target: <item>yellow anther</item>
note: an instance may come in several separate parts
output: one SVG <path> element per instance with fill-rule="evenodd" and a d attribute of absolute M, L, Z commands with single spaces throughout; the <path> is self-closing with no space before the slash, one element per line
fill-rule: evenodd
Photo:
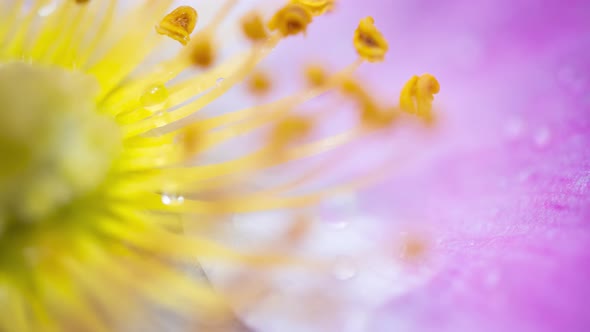
<path fill-rule="evenodd" d="M 432 120 L 432 103 L 434 98 L 434 94 L 438 93 L 440 89 L 439 83 L 434 76 L 428 74 L 424 74 L 419 77 L 415 75 L 405 84 L 401 92 L 399 101 L 401 109 L 409 113 L 416 114 L 428 120 Z"/>
<path fill-rule="evenodd" d="M 335 0 L 291 0 L 291 3 L 298 4 L 306 8 L 315 16 L 319 16 L 331 11 L 334 8 Z"/>
<path fill-rule="evenodd" d="M 287 5 L 280 10 L 273 16 L 268 25 L 271 31 L 279 30 L 283 36 L 295 35 L 302 32 L 305 33 L 308 26 L 313 20 L 312 13 L 307 8 L 300 5 L 291 3 Z"/>
<path fill-rule="evenodd" d="M 407 259 L 416 259 L 422 257 L 426 254 L 428 248 L 426 243 L 423 239 L 417 238 L 410 238 L 406 240 L 403 249 L 402 256 Z"/>
<path fill-rule="evenodd" d="M 389 47 L 387 41 L 379 30 L 375 26 L 373 17 L 367 17 L 361 20 L 355 32 L 354 39 L 354 45 L 359 56 L 370 62 L 376 62 L 383 61 Z"/>
<path fill-rule="evenodd" d="M 204 35 L 199 38 L 194 40 L 193 47 L 191 54 L 191 60 L 194 65 L 205 68 L 210 66 L 214 63 L 216 56 L 216 51 L 213 45 L 213 42 L 209 35 Z"/>
<path fill-rule="evenodd" d="M 190 41 L 190 36 L 194 30 L 198 19 L 198 15 L 196 10 L 189 6 L 180 6 L 164 17 L 160 23 L 156 27 L 156 31 L 160 34 L 165 35 L 185 45 Z"/>
<path fill-rule="evenodd" d="M 325 85 L 327 81 L 327 75 L 325 71 L 321 66 L 313 65 L 307 68 L 305 73 L 308 81 L 312 87 L 320 87 Z"/>
<path fill-rule="evenodd" d="M 78 4 L 86 4 L 90 2 L 90 0 L 75 0 L 75 3 Z"/>
<path fill-rule="evenodd" d="M 371 127 L 385 127 L 390 125 L 394 122 L 397 117 L 397 113 L 395 109 L 385 109 L 378 106 L 374 102 L 367 101 L 362 108 L 361 115 L 361 119 L 364 124 Z"/>
<path fill-rule="evenodd" d="M 364 90 L 356 80 L 350 79 L 346 79 L 341 82 L 341 89 L 344 94 L 349 95 L 355 98 L 364 97 L 366 94 Z"/>
<path fill-rule="evenodd" d="M 343 81 L 342 82 L 340 87 L 343 94 L 347 95 L 353 99 L 359 106 L 360 110 L 360 118 L 365 125 L 372 127 L 383 127 L 391 124 L 397 118 L 397 112 L 393 109 L 383 109 L 364 88 L 359 82 L 350 78 Z"/>
<path fill-rule="evenodd" d="M 261 17 L 258 13 L 252 12 L 244 17 L 241 22 L 243 31 L 246 37 L 252 41 L 261 41 L 267 39 L 268 35 L 266 28 Z"/>
<path fill-rule="evenodd" d="M 205 134 L 203 130 L 199 127 L 195 125 L 190 126 L 186 127 L 182 130 L 181 143 L 185 155 L 189 156 L 193 156 L 197 154 L 200 150 L 202 146 L 203 141 Z"/>
<path fill-rule="evenodd" d="M 310 120 L 304 117 L 298 116 L 292 116 L 277 123 L 272 133 L 272 141 L 276 147 L 282 147 L 291 143 L 306 136 L 310 133 L 312 128 L 312 124 Z"/>
<path fill-rule="evenodd" d="M 254 94 L 259 95 L 263 95 L 269 92 L 271 88 L 272 84 L 271 80 L 267 74 L 263 72 L 255 72 L 251 77 L 248 83 L 248 87 L 250 91 Z"/>

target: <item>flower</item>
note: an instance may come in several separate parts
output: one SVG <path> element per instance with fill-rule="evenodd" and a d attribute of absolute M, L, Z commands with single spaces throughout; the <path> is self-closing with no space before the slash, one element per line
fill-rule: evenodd
<path fill-rule="evenodd" d="M 4 160 L 0 170 L 0 310 L 0 328 L 4 331 L 52 331 L 75 330 L 107 331 L 120 328 L 143 312 L 165 312 L 210 325 L 229 316 L 228 301 L 214 292 L 205 282 L 186 273 L 185 265 L 212 260 L 263 265 L 298 262 L 281 254 L 246 254 L 216 243 L 202 233 L 190 237 L 181 230 L 191 224 L 204 228 L 208 220 L 218 221 L 228 214 L 278 209 L 294 209 L 313 205 L 330 194 L 357 187 L 359 180 L 305 193 L 295 191 L 324 173 L 311 171 L 301 172 L 280 183 L 263 183 L 263 188 L 250 188 L 265 169 L 321 154 L 373 132 L 404 122 L 404 112 L 426 117 L 431 111 L 435 80 L 430 74 L 414 80 L 402 94 L 404 105 L 400 108 L 379 102 L 353 72 L 365 61 L 378 62 L 384 59 L 389 46 L 371 17 L 362 20 L 353 39 L 359 58 L 338 73 L 313 69 L 308 88 L 272 102 L 203 118 L 192 116 L 228 93 L 231 88 L 250 78 L 253 94 L 268 93 L 272 88 L 272 80 L 255 69 L 270 51 L 289 37 L 305 34 L 311 24 L 333 8 L 333 1 L 293 0 L 277 10 L 269 19 L 253 12 L 238 21 L 250 49 L 225 60 L 218 31 L 237 1 L 227 0 L 204 28 L 198 26 L 204 15 L 190 5 L 170 8 L 172 0 L 142 1 L 121 14 L 119 1 L 13 1 L 3 4 L 0 15 L 0 143 Z M 331 91 L 331 98 L 352 104 L 359 111 L 353 127 L 318 139 L 319 129 L 328 112 L 310 114 L 300 111 L 308 100 Z M 240 156 L 218 162 L 208 162 L 206 153 L 249 133 L 260 136 L 240 151 Z M 150 57 L 158 51 L 174 51 L 170 58 L 155 61 Z"/>
<path fill-rule="evenodd" d="M 364 2 L 361 10 L 395 13 L 382 30 L 395 41 L 397 65 L 412 71 L 417 63 L 445 82 L 445 93 L 437 100 L 439 120 L 431 136 L 409 148 L 423 152 L 419 159 L 400 170 L 388 181 L 365 193 L 362 205 L 366 213 L 382 219 L 384 249 L 397 256 L 390 243 L 404 232 L 424 235 L 425 250 L 415 264 L 418 268 L 405 272 L 404 279 L 426 271 L 430 277 L 394 296 L 369 320 L 368 331 L 586 331 L 590 323 L 586 302 L 590 294 L 589 235 L 590 105 L 590 28 L 587 17 L 588 1 L 447 1 L 424 1 Z M 408 45 L 424 45 L 418 55 Z M 380 75 L 388 75 L 389 69 L 380 66 Z"/>

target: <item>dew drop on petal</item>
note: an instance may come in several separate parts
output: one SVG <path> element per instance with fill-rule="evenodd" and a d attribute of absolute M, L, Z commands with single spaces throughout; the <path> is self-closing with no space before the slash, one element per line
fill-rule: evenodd
<path fill-rule="evenodd" d="M 180 205 L 184 203 L 184 196 L 175 194 L 165 193 L 164 192 L 161 199 L 163 204 L 171 206 L 176 206 Z"/>

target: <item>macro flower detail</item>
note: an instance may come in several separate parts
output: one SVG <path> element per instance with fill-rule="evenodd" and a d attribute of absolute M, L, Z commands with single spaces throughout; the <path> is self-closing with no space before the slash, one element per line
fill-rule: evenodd
<path fill-rule="evenodd" d="M 276 13 L 271 20 L 268 25 L 271 31 L 279 30 L 283 36 L 295 35 L 306 31 L 307 27 L 313 20 L 313 13 L 306 7 L 296 3 L 292 3 L 287 5 Z"/>
<path fill-rule="evenodd" d="M 414 75 L 404 86 L 400 95 L 400 107 L 405 111 L 412 114 L 416 114 L 427 119 L 432 119 L 432 104 L 434 97 L 440 90 L 440 86 L 436 78 L 429 74 L 424 74 L 419 77 Z"/>
<path fill-rule="evenodd" d="M 335 5 L 335 0 L 293 0 L 290 2 L 300 5 L 304 7 L 308 10 L 315 16 L 322 15 L 333 10 Z"/>
<path fill-rule="evenodd" d="M 155 28 L 158 33 L 164 34 L 180 42 L 181 44 L 186 45 L 190 41 L 190 37 L 197 23 L 198 15 L 195 9 L 189 6 L 180 6 L 164 17 L 160 24 Z"/>
<path fill-rule="evenodd" d="M 197 267 L 197 261 L 217 260 L 267 266 L 291 263 L 295 260 L 281 255 L 241 253 L 221 245 L 201 234 L 186 234 L 183 230 L 188 223 L 201 225 L 231 214 L 280 209 L 298 209 L 316 204 L 327 196 L 361 186 L 368 178 L 355 179 L 304 194 L 292 191 L 322 175 L 315 172 L 303 172 L 280 183 L 265 183 L 264 188 L 249 188 L 250 181 L 266 169 L 326 153 L 378 130 L 389 128 L 406 113 L 428 114 L 439 87 L 433 75 L 423 75 L 402 92 L 400 106 L 381 104 L 353 73 L 362 63 L 383 61 L 389 45 L 370 18 L 363 20 L 353 39 L 360 59 L 334 74 L 321 67 L 310 67 L 305 74 L 310 84 L 302 90 L 267 103 L 199 118 L 195 115 L 242 83 L 250 83 L 251 94 L 270 94 L 273 78 L 256 69 L 258 64 L 288 36 L 303 35 L 314 20 L 333 9 L 333 1 L 292 0 L 268 19 L 252 12 L 238 22 L 250 49 L 227 58 L 220 56 L 218 30 L 237 1 L 227 0 L 207 25 L 200 27 L 198 10 L 185 5 L 171 10 L 172 0 L 142 1 L 124 12 L 119 1 L 29 1 L 11 0 L 1 6 L 0 16 L 0 148 L 3 155 L 0 180 L 0 331 L 110 331 L 122 327 L 143 310 L 165 311 L 197 322 L 222 320 L 231 315 L 231 300 L 219 296 L 206 282 L 185 272 L 186 265 Z M 317 131 L 325 117 L 300 111 L 307 101 L 326 94 L 335 99 L 354 103 L 358 120 L 354 127 L 322 138 Z M 260 135 L 258 140 L 233 159 L 210 162 L 206 154 L 252 132 Z M 147 60 L 171 39 L 180 43 L 178 53 L 154 64 Z"/>
<path fill-rule="evenodd" d="M 389 48 L 388 43 L 381 33 L 375 26 L 375 20 L 371 17 L 365 17 L 359 24 L 354 37 L 354 45 L 360 56 L 370 62 L 376 62 L 383 61 L 385 56 Z"/>

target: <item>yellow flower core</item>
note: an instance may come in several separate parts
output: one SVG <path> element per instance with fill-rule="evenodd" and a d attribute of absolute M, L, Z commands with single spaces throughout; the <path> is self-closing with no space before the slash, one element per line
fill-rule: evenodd
<path fill-rule="evenodd" d="M 282 256 L 245 254 L 217 244 L 204 235 L 207 224 L 226 215 L 277 209 L 295 209 L 314 205 L 329 194 L 358 187 L 369 179 L 356 180 L 302 195 L 297 190 L 323 173 L 306 169 L 280 183 L 264 183 L 263 189 L 249 184 L 268 168 L 322 154 L 391 125 L 406 111 L 430 119 L 433 96 L 440 88 L 435 78 L 428 74 L 410 79 L 400 95 L 400 107 L 380 104 L 353 74 L 361 63 L 383 60 L 388 46 L 372 19 L 363 19 L 353 38 L 359 59 L 339 72 L 331 73 L 317 65 L 306 71 L 310 85 L 298 92 L 258 106 L 202 117 L 194 116 L 242 82 L 255 94 L 270 94 L 273 80 L 270 74 L 262 74 L 256 67 L 286 36 L 303 35 L 314 18 L 333 9 L 333 1 L 292 0 L 269 18 L 250 13 L 237 21 L 250 48 L 229 58 L 220 58 L 218 30 L 237 1 L 227 0 L 206 26 L 198 27 L 198 10 L 188 6 L 171 8 L 172 0 L 132 1 L 135 7 L 121 11 L 119 1 L 41 0 L 10 0 L 0 3 L 0 251 L 0 331 L 114 331 L 143 315 L 140 309 L 170 312 L 198 322 L 229 317 L 229 299 L 220 297 L 204 281 L 185 274 L 178 266 L 211 260 L 265 265 L 294 262 Z M 319 138 L 315 131 L 322 121 L 322 115 L 299 112 L 307 101 L 331 91 L 335 97 L 358 105 L 358 125 L 331 136 Z M 232 159 L 208 163 L 206 154 L 254 132 L 263 138 Z M 176 54 L 154 65 L 150 55 L 179 44 L 183 45 Z M 189 224 L 194 228 L 190 235 L 181 230 Z"/>

